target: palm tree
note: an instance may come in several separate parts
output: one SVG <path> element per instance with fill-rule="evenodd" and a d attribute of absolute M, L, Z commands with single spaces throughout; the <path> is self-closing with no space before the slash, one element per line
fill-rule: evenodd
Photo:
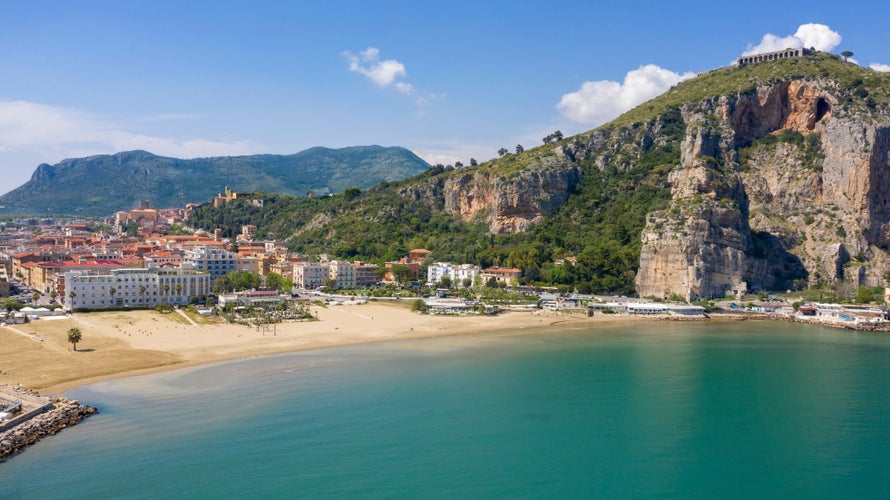
<path fill-rule="evenodd" d="M 70 328 L 67 332 L 67 338 L 70 343 L 72 343 L 74 351 L 77 352 L 76 344 L 82 340 L 82 334 L 79 328 L 75 327 Z"/>
<path fill-rule="evenodd" d="M 52 290 L 50 293 L 50 294 L 53 301 L 54 303 L 57 298 L 58 296 L 58 292 L 56 290 Z"/>
<path fill-rule="evenodd" d="M 147 288 L 145 285 L 140 285 L 140 291 L 141 299 L 140 299 L 143 304 L 144 304 L 144 295 Z"/>
<path fill-rule="evenodd" d="M 170 287 L 169 283 L 165 283 L 163 289 L 164 289 L 165 297 L 168 298 L 169 296 Z"/>
<path fill-rule="evenodd" d="M 73 289 L 71 292 L 70 290 L 69 296 L 71 299 L 71 304 L 70 306 L 73 311 L 74 307 L 74 300 L 77 294 Z"/>
<path fill-rule="evenodd" d="M 111 287 L 109 290 L 109 292 L 111 297 L 112 307 L 114 304 L 114 296 L 116 292 L 117 291 L 115 287 Z"/>

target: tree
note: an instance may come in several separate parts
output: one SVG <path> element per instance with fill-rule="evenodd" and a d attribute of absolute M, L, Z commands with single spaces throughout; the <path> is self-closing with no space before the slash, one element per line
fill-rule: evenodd
<path fill-rule="evenodd" d="M 145 285 L 140 285 L 140 300 L 143 304 L 144 302 L 144 295 L 147 288 Z"/>
<path fill-rule="evenodd" d="M 111 287 L 109 290 L 109 293 L 111 297 L 111 302 L 113 306 L 114 304 L 114 295 L 116 294 L 116 290 L 117 291 L 115 287 Z"/>
<path fill-rule="evenodd" d="M 520 154 L 524 152 L 524 149 L 522 145 L 521 144 L 517 144 L 515 148 L 516 154 Z"/>
<path fill-rule="evenodd" d="M 282 292 L 286 292 L 289 293 L 293 287 L 293 282 L 280 274 L 271 271 L 265 278 L 265 284 L 267 288 Z"/>
<path fill-rule="evenodd" d="M 849 51 L 843 51 L 841 54 L 844 59 L 845 63 L 848 59 L 848 58 L 853 56 L 854 54 L 853 52 Z"/>
<path fill-rule="evenodd" d="M 464 288 L 469 288 L 472 286 L 473 282 L 473 281 L 471 278 L 467 277 L 462 280 L 462 284 Z"/>
<path fill-rule="evenodd" d="M 71 308 L 73 311 L 74 305 L 74 300 L 77 294 L 74 290 L 70 291 L 69 296 L 71 300 Z"/>
<path fill-rule="evenodd" d="M 421 299 L 417 299 L 412 302 L 411 307 L 411 312 L 415 312 L 428 313 L 428 307 L 426 303 Z"/>
<path fill-rule="evenodd" d="M 476 166 L 478 165 L 477 161 L 473 158 L 470 158 L 470 166 Z"/>
<path fill-rule="evenodd" d="M 559 141 L 563 139 L 563 134 L 560 130 L 556 130 L 552 135 L 555 141 Z"/>
<path fill-rule="evenodd" d="M 40 297 L 40 293 L 38 292 L 34 292 L 31 297 L 33 302 L 37 302 L 38 301 Z"/>
<path fill-rule="evenodd" d="M 456 168 L 461 168 L 465 165 L 462 162 L 458 161 L 454 164 L 455 169 Z"/>
<path fill-rule="evenodd" d="M 451 289 L 452 285 L 452 281 L 451 277 L 446 275 L 447 276 L 442 276 L 439 281 L 439 285 L 443 288 Z"/>
<path fill-rule="evenodd" d="M 3 302 L 3 306 L 8 312 L 12 312 L 13 310 L 17 311 L 23 308 L 25 306 L 17 300 L 13 299 L 8 299 Z"/>
<path fill-rule="evenodd" d="M 68 342 L 72 344 L 75 352 L 77 351 L 77 345 L 82 339 L 82 334 L 79 328 L 75 327 L 71 327 L 67 332 L 67 338 Z"/>
<path fill-rule="evenodd" d="M 498 150 L 498 154 L 501 158 L 502 157 L 508 154 L 509 152 L 510 151 L 505 148 L 501 148 Z"/>

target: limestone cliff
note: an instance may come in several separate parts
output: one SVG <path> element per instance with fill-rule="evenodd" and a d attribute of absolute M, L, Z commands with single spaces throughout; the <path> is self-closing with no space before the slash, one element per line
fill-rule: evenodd
<path fill-rule="evenodd" d="M 506 234 L 522 232 L 558 210 L 571 194 L 580 177 L 580 170 L 577 165 L 569 162 L 552 159 L 536 163 L 513 175 L 504 175 L 493 169 L 477 169 L 470 172 L 455 171 L 453 175 L 435 178 L 429 183 L 404 189 L 401 194 L 417 200 L 426 200 L 466 221 L 486 221 L 492 234 Z"/>
<path fill-rule="evenodd" d="M 670 175 L 673 197 L 670 209 L 652 214 L 642 235 L 643 245 L 636 282 L 640 295 L 668 296 L 676 294 L 689 299 L 720 296 L 748 288 L 774 289 L 847 280 L 853 285 L 879 285 L 890 264 L 887 231 L 890 227 L 890 116 L 864 111 L 849 102 L 846 90 L 830 80 L 792 80 L 758 87 L 755 91 L 724 96 L 685 106 L 682 111 L 686 128 L 681 165 Z"/>

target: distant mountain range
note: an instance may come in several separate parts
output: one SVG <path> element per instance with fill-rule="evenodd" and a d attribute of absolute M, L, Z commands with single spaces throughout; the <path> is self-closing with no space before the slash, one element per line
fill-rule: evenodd
<path fill-rule="evenodd" d="M 311 190 L 317 194 L 338 193 L 350 188 L 366 189 L 383 181 L 400 180 L 426 171 L 430 166 L 409 150 L 400 147 L 358 146 L 338 149 L 316 147 L 291 155 L 260 155 L 182 159 L 163 157 L 144 151 L 133 151 L 64 160 L 54 165 L 40 164 L 27 183 L 0 197 L 0 213 L 38 215 L 61 214 L 103 215 L 135 207 L 140 200 L 150 200 L 155 207 L 182 206 L 186 203 L 208 201 L 228 186 L 237 191 L 262 192 L 302 195 Z"/>

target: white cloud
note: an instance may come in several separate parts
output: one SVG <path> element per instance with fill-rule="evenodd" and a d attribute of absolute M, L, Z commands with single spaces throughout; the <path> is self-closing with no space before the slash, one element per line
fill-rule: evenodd
<path fill-rule="evenodd" d="M 53 163 L 65 158 L 112 153 L 129 150 L 142 149 L 160 155 L 184 158 L 237 155 L 256 153 L 264 150 L 264 146 L 248 141 L 217 141 L 201 138 L 161 137 L 136 132 L 109 119 L 72 108 L 58 107 L 25 101 L 0 101 L 0 170 L 5 174 L 21 177 L 19 171 L 24 170 L 27 176 L 38 161 Z M 23 158 L 33 159 L 34 165 L 19 165 Z M 167 119 L 189 115 L 168 115 Z"/>
<path fill-rule="evenodd" d="M 749 44 L 747 49 L 743 52 L 742 56 L 778 51 L 790 48 L 815 48 L 816 50 L 829 52 L 841 43 L 842 38 L 840 34 L 830 29 L 827 25 L 808 23 L 799 26 L 795 34 L 783 37 L 768 33 L 763 36 L 760 43 L 756 45 Z"/>
<path fill-rule="evenodd" d="M 379 60 L 379 49 L 374 47 L 369 47 L 357 55 L 345 50 L 341 55 L 349 61 L 349 67 L 350 71 L 364 75 L 377 85 L 384 88 L 393 84 L 398 77 L 407 77 L 407 72 L 404 65 L 395 59 Z M 413 89 L 410 84 L 402 82 L 396 82 L 396 87 L 399 92 L 404 93 L 410 93 Z"/>
<path fill-rule="evenodd" d="M 606 122 L 642 103 L 659 95 L 681 81 L 696 76 L 690 72 L 679 74 L 652 64 L 628 72 L 622 83 L 611 81 L 592 81 L 584 82 L 578 91 L 564 95 L 556 106 L 557 110 L 566 118 L 574 122 L 595 126 Z"/>
<path fill-rule="evenodd" d="M 876 71 L 883 72 L 890 72 L 890 65 L 879 63 L 871 63 L 868 67 Z"/>
<path fill-rule="evenodd" d="M 446 97 L 444 93 L 437 94 L 433 93 L 429 93 L 424 96 L 418 96 L 415 101 L 417 108 L 417 116 L 420 118 L 426 116 L 427 109 L 431 104 L 433 102 L 442 100 Z"/>
<path fill-rule="evenodd" d="M 410 84 L 402 82 L 396 82 L 395 85 L 396 90 L 405 95 L 410 95 L 414 93 L 414 87 Z"/>

